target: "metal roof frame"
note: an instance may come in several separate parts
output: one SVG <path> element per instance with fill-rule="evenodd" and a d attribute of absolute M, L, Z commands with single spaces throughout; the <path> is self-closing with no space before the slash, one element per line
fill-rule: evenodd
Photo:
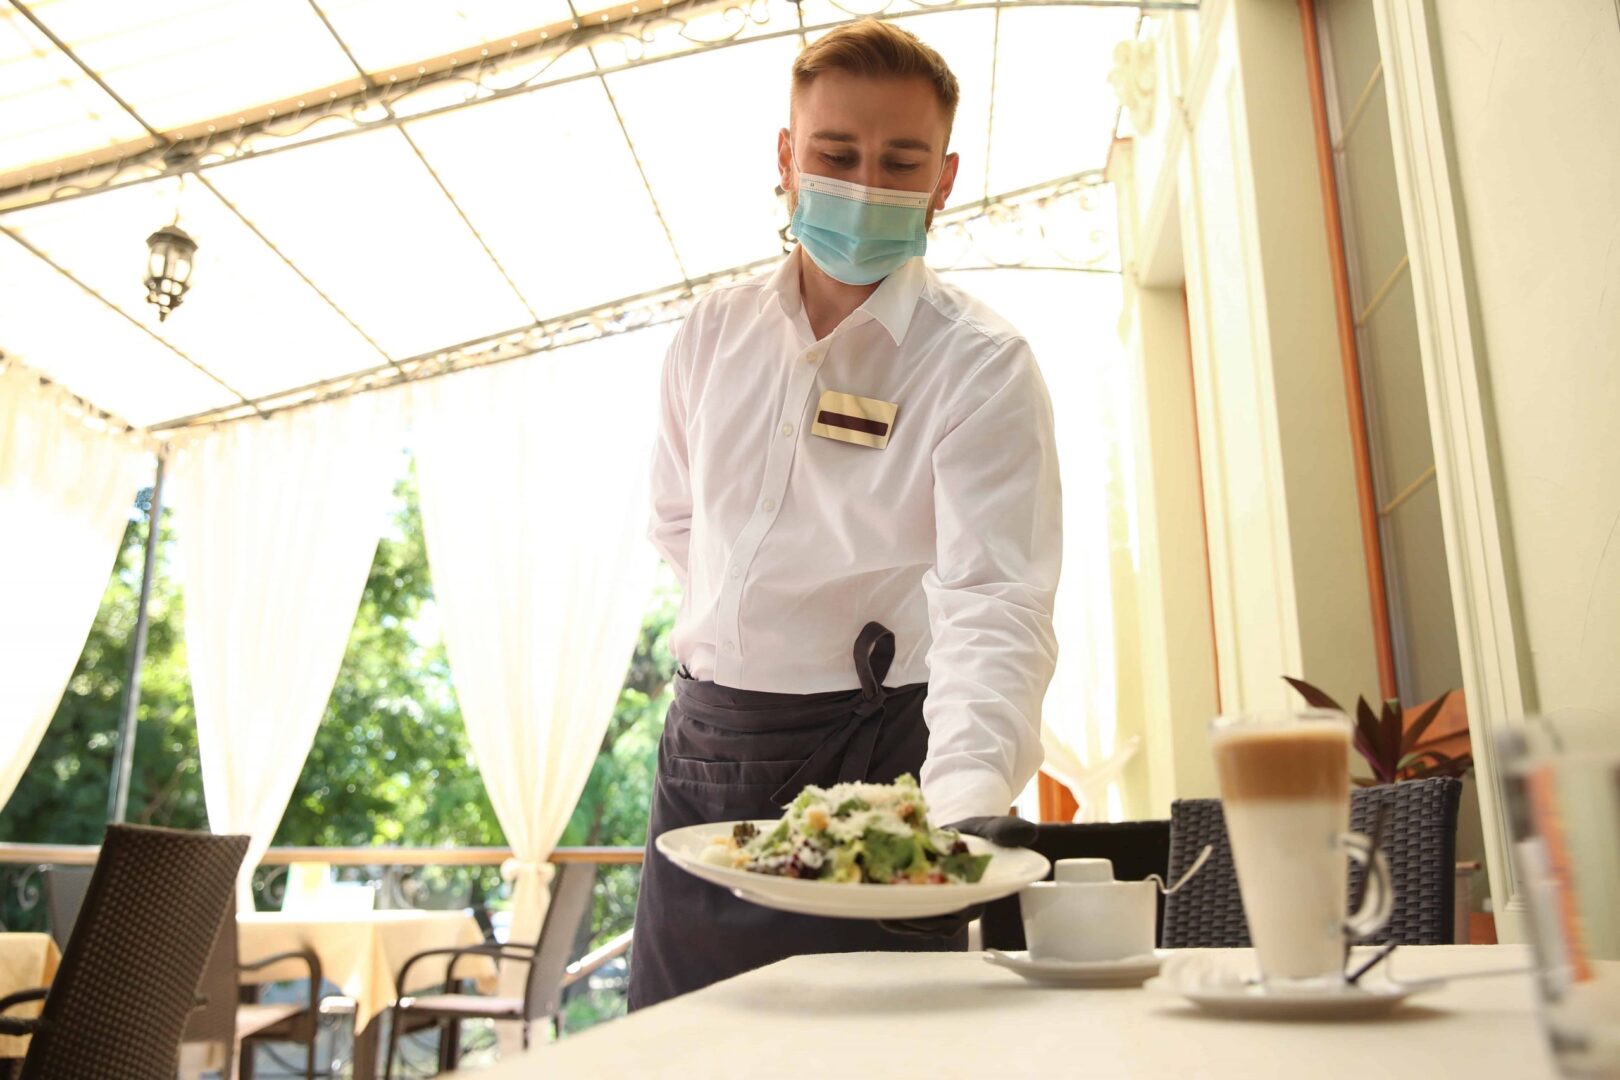
<path fill-rule="evenodd" d="M 358 89 L 305 95 L 289 114 L 270 105 L 262 116 L 240 115 L 229 129 L 210 123 L 202 133 L 157 130 L 21 0 L 10 4 L 151 136 L 147 146 L 122 149 L 110 162 L 68 159 L 0 189 L 0 231 L 55 272 L 62 275 L 229 392 L 235 403 L 147 425 L 152 433 L 167 433 L 285 410 L 370 390 L 541 353 L 586 340 L 682 318 L 701 294 L 775 263 L 775 257 L 695 278 L 689 273 L 606 77 L 698 53 L 825 31 L 845 19 L 809 25 L 800 6 L 792 25 L 753 33 L 772 20 L 765 0 L 657 0 L 644 0 L 582 15 L 569 0 L 574 19 L 568 27 L 543 27 L 511 38 L 506 52 L 493 58 L 487 46 L 470 66 L 455 53 L 416 65 L 414 79 L 366 71 L 317 0 L 306 0 L 357 73 Z M 269 394 L 247 396 L 108 299 L 4 223 L 5 214 L 31 206 L 69 201 L 178 176 L 196 178 L 269 250 L 378 353 L 378 365 Z M 235 163 L 353 136 L 382 127 L 397 129 L 465 227 L 532 319 L 529 324 L 406 358 L 392 357 L 213 183 L 208 173 Z M 586 79 L 599 80 L 681 275 L 677 282 L 560 316 L 542 318 L 443 181 L 407 129 L 408 122 Z M 882 9 L 858 11 L 831 0 L 838 10 L 895 21 L 939 11 L 995 11 L 987 146 L 994 135 L 995 78 L 1002 10 L 1017 8 L 1076 7 L 1196 10 L 1196 0 L 881 0 Z M 936 225 L 970 239 L 966 224 L 989 217 L 1037 213 L 1055 199 L 1080 196 L 1101 178 L 1092 172 L 993 196 L 987 171 L 982 198 L 937 215 Z M 611 42 L 639 47 L 675 23 L 690 47 L 604 66 L 592 46 Z M 1116 272 L 1104 257 L 1060 252 L 1010 263 L 986 257 L 964 269 L 1018 266 Z M 454 79 L 470 87 L 465 99 L 412 110 L 413 97 Z M 688 35 L 689 21 L 723 12 L 731 33 L 716 39 Z M 547 80 L 544 76 L 560 57 L 589 49 L 590 70 Z M 344 126 L 307 135 L 314 126 L 337 117 Z"/>

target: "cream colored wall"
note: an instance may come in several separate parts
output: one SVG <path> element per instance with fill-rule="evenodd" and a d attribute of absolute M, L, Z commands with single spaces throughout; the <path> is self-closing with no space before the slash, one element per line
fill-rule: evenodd
<path fill-rule="evenodd" d="M 1297 4 L 1272 0 L 1239 0 L 1234 5 L 1244 91 L 1249 162 L 1265 305 L 1265 328 L 1284 482 L 1300 654 L 1298 672 L 1343 700 L 1377 691 L 1371 599 L 1367 585 L 1343 363 L 1339 344 L 1319 166 L 1316 155 L 1303 30 Z M 1279 692 L 1280 672 L 1265 672 L 1263 684 L 1276 699 L 1293 702 L 1292 692 Z"/>
<path fill-rule="evenodd" d="M 1437 27 L 1467 239 L 1470 243 L 1499 469 L 1498 505 L 1506 511 L 1530 674 L 1529 708 L 1596 707 L 1620 712 L 1620 119 L 1620 20 L 1612 0 L 1436 0 Z"/>
<path fill-rule="evenodd" d="M 1292 701 L 1281 675 L 1302 675 L 1337 696 L 1352 698 L 1377 686 L 1372 626 L 1323 216 L 1297 6 L 1275 0 L 1238 0 L 1206 7 L 1198 61 L 1189 80 L 1186 107 L 1191 129 L 1178 160 L 1180 232 L 1192 330 L 1223 709 L 1282 706 Z"/>
<path fill-rule="evenodd" d="M 1123 327 L 1143 397 L 1138 446 L 1145 447 L 1143 512 L 1143 685 L 1163 694 L 1146 702 L 1150 783 L 1154 805 L 1213 791 L 1204 724 L 1213 711 L 1280 706 L 1291 700 L 1281 675 L 1298 673 L 1350 698 L 1376 687 L 1376 669 L 1349 437 L 1297 7 L 1282 0 L 1210 0 L 1197 23 L 1186 15 L 1149 24 L 1160 37 L 1156 117 L 1115 160 L 1130 282 Z M 1212 608 L 1189 602 L 1188 544 L 1202 545 L 1192 475 L 1200 460 Z M 1192 642 L 1208 642 L 1213 625 L 1217 671 L 1188 666 Z M 1169 364 L 1172 357 L 1185 363 L 1178 286 L 1185 281 L 1191 379 Z M 1196 415 L 1197 447 L 1190 441 L 1189 406 Z"/>
<path fill-rule="evenodd" d="M 1132 235 L 1125 235 L 1125 297 L 1120 330 L 1130 362 L 1139 563 L 1135 603 L 1141 642 L 1136 651 L 1146 770 L 1147 816 L 1167 816 L 1173 799 L 1215 796 L 1217 789 L 1206 735 L 1208 719 L 1219 711 L 1208 575 L 1204 539 L 1193 382 L 1181 288 L 1140 286 Z M 1136 198 L 1134 144 L 1118 145 L 1110 173 L 1126 201 Z M 1136 218 L 1134 205 L 1121 210 L 1128 219 Z"/>

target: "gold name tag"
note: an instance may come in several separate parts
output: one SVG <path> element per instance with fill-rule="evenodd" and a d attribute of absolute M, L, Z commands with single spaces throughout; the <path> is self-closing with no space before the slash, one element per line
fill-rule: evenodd
<path fill-rule="evenodd" d="M 885 448 L 891 433 L 898 408 L 898 404 L 829 390 L 822 393 L 811 430 L 814 435 L 880 449 Z"/>

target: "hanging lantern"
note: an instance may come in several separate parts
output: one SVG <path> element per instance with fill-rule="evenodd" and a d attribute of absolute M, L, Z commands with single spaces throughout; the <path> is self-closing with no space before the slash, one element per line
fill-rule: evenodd
<path fill-rule="evenodd" d="M 176 225 L 169 225 L 151 234 L 147 240 L 149 250 L 147 275 L 144 281 L 148 291 L 147 300 L 158 307 L 160 322 L 180 306 L 191 276 L 197 244 L 190 236 Z"/>

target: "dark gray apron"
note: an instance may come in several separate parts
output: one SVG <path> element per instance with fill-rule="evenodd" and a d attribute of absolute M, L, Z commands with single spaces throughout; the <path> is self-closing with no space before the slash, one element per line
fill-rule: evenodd
<path fill-rule="evenodd" d="M 854 656 L 860 689 L 800 694 L 733 689 L 678 671 L 661 743 L 634 929 L 629 1009 L 644 1007 L 790 956 L 812 953 L 867 951 L 958 951 L 966 948 L 966 931 L 941 939 L 892 934 L 873 921 L 802 916 L 754 905 L 681 870 L 656 851 L 652 841 L 664 831 L 696 824 L 777 817 L 803 787 L 856 780 L 891 782 L 902 773 L 918 774 L 926 755 L 927 731 L 922 714 L 927 682 L 886 689 L 881 683 L 894 657 L 894 634 L 877 622 L 868 622 L 855 641 Z"/>

